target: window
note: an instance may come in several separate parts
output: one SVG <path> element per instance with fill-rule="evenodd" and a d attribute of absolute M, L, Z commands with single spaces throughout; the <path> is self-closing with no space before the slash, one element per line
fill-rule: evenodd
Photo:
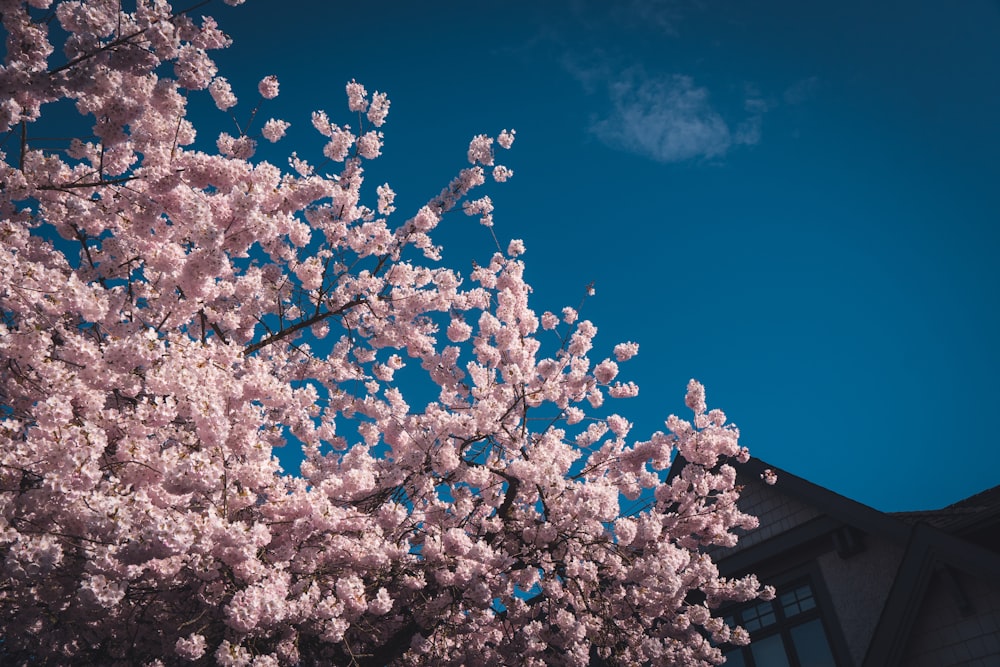
<path fill-rule="evenodd" d="M 838 667 L 833 655 L 814 592 L 808 582 L 800 581 L 779 589 L 775 599 L 771 601 L 755 601 L 726 615 L 725 619 L 731 626 L 742 625 L 751 635 L 750 646 L 732 648 L 724 653 L 729 667 Z"/>

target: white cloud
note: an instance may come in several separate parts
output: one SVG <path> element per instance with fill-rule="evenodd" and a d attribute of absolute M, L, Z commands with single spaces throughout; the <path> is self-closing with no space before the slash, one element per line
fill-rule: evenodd
<path fill-rule="evenodd" d="M 613 110 L 608 116 L 594 122 L 590 130 L 608 146 L 642 155 L 661 162 L 677 162 L 695 158 L 711 158 L 723 156 L 733 144 L 756 144 L 760 139 L 760 114 L 756 114 L 731 132 L 728 124 L 710 103 L 708 89 L 696 86 L 690 77 L 681 75 L 659 78 L 644 77 L 634 72 L 628 72 L 608 86 Z"/>
<path fill-rule="evenodd" d="M 820 86 L 820 82 L 818 77 L 812 76 L 797 81 L 785 90 L 783 97 L 786 104 L 793 105 L 801 104 L 815 96 Z"/>

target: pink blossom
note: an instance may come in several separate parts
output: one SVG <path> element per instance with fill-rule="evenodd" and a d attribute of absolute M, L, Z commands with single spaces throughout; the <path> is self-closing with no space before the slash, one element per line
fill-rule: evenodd
<path fill-rule="evenodd" d="M 282 120 L 277 120 L 272 118 L 266 122 L 262 130 L 262 135 L 272 143 L 276 142 L 284 136 L 287 129 L 291 124 Z"/>
<path fill-rule="evenodd" d="M 325 156 L 337 162 L 343 162 L 347 157 L 355 139 L 353 134 L 347 128 L 331 127 L 329 131 L 331 139 L 324 147 L 323 152 Z"/>
<path fill-rule="evenodd" d="M 439 221 L 439 217 L 430 208 L 425 206 L 420 209 L 415 217 L 411 221 L 414 228 L 420 232 L 427 232 L 435 228 Z"/>
<path fill-rule="evenodd" d="M 216 662 L 224 667 L 243 667 L 251 663 L 251 654 L 247 649 L 240 645 L 231 644 L 228 640 L 223 640 L 215 652 L 214 655 Z"/>
<path fill-rule="evenodd" d="M 697 415 L 703 414 L 706 410 L 705 393 L 704 386 L 693 379 L 689 381 L 687 394 L 685 398 L 685 404 Z"/>
<path fill-rule="evenodd" d="M 480 163 L 486 165 L 493 165 L 493 154 L 492 149 L 493 139 L 483 134 L 475 136 L 469 145 L 468 154 L 468 159 L 471 164 L 475 164 Z"/>
<path fill-rule="evenodd" d="M 393 602 L 387 591 L 384 587 L 380 587 L 374 599 L 369 604 L 369 611 L 376 616 L 381 616 L 389 612 L 392 608 Z"/>
<path fill-rule="evenodd" d="M 504 149 L 510 149 L 514 140 L 516 132 L 515 130 L 509 130 L 504 129 L 499 135 L 496 142 Z"/>
<path fill-rule="evenodd" d="M 318 257 L 309 257 L 295 268 L 295 274 L 301 281 L 304 289 L 310 290 L 317 289 L 322 285 L 323 271 L 323 265 Z"/>
<path fill-rule="evenodd" d="M 216 77 L 209 86 L 209 91 L 216 105 L 219 109 L 224 111 L 236 105 L 238 101 L 236 97 L 233 93 L 229 82 L 223 77 Z"/>
<path fill-rule="evenodd" d="M 618 374 L 618 365 L 614 362 L 610 360 L 604 360 L 594 368 L 594 375 L 598 382 L 602 384 L 609 384 Z"/>
<path fill-rule="evenodd" d="M 637 343 L 629 342 L 625 343 L 621 343 L 615 346 L 614 351 L 616 359 L 620 362 L 626 361 L 637 355 L 639 347 Z"/>
<path fill-rule="evenodd" d="M 637 385 L 632 382 L 628 382 L 624 383 L 616 383 L 609 388 L 609 394 L 614 398 L 629 398 L 637 396 L 639 390 Z"/>
<path fill-rule="evenodd" d="M 570 354 L 576 356 L 581 356 L 586 354 L 593 346 L 592 340 L 596 333 L 596 329 L 589 321 L 585 320 L 579 323 L 576 330 L 571 336 L 567 349 Z M 564 320 L 568 319 L 564 317 Z"/>
<path fill-rule="evenodd" d="M 396 195 L 387 184 L 370 191 L 367 162 L 381 155 L 388 98 L 353 81 L 346 85 L 350 126 L 314 111 L 316 168 L 295 153 L 274 163 L 260 159 L 248 130 L 210 136 L 186 108 L 199 95 L 230 111 L 238 101 L 209 53 L 230 41 L 215 22 L 148 1 L 123 12 L 115 2 L 52 2 L 56 30 L 15 2 L 3 16 L 11 48 L 0 71 L 0 87 L 15 95 L 0 102 L 0 130 L 22 124 L 30 137 L 75 110 L 82 123 L 63 123 L 73 138 L 44 152 L 12 142 L 0 157 L 5 187 L 0 188 L 0 476 L 8 493 L 0 494 L 0 565 L 6 609 L 2 651 L 45 664 L 86 662 L 93 646 L 138 664 L 162 665 L 181 660 L 233 665 L 350 664 L 361 652 L 386 664 L 547 664 L 554 655 L 567 664 L 588 664 L 593 654 L 625 664 L 711 664 L 722 657 L 707 641 L 746 641 L 749 636 L 722 623 L 715 609 L 771 594 L 755 577 L 721 578 L 706 548 L 730 545 L 757 520 L 739 511 L 734 460 L 750 456 L 720 409 L 708 410 L 702 385 L 691 381 L 685 402 L 696 414 L 691 422 L 673 416 L 646 441 L 632 439 L 633 423 L 602 408 L 605 399 L 635 396 L 639 386 L 620 375 L 619 364 L 637 353 L 635 342 L 604 350 L 595 325 L 572 308 L 538 313 L 519 238 L 469 258 L 449 267 L 439 227 L 448 212 L 460 209 L 493 226 L 494 201 L 482 191 L 488 166 L 499 183 L 512 173 L 494 162 L 494 146 L 510 148 L 514 131 L 471 139 L 469 161 L 434 197 L 395 219 Z M 276 457 L 281 447 L 303 451 L 302 466 L 285 472 Z M 270 118 L 259 134 L 272 143 L 284 137 L 289 123 Z M 257 88 L 265 100 L 278 95 L 278 79 L 268 75 Z M 676 454 L 688 461 L 668 485 L 664 473 Z M 75 64 L 54 72 L 48 56 L 58 52 Z M 111 181 L 88 186 L 98 164 Z M 142 35 L 119 48 L 107 49 L 123 34 Z M 248 128 L 254 112 L 232 119 Z M 52 243 L 51 229 L 74 243 Z"/>
<path fill-rule="evenodd" d="M 208 87 L 217 71 L 216 65 L 203 50 L 189 43 L 181 46 L 178 51 L 177 59 L 174 64 L 174 71 L 178 85 L 189 90 L 200 90 Z"/>
<path fill-rule="evenodd" d="M 488 226 L 492 226 L 493 222 L 492 214 L 493 208 L 492 200 L 487 195 L 478 199 L 464 202 L 462 207 L 465 214 L 470 216 L 481 215 L 481 224 Z"/>
<path fill-rule="evenodd" d="M 395 211 L 395 207 L 393 204 L 395 197 L 395 193 L 387 183 L 377 187 L 378 200 L 377 211 L 383 215 L 388 215 Z"/>
<path fill-rule="evenodd" d="M 390 103 L 385 93 L 381 93 L 376 91 L 373 95 L 367 115 L 370 122 L 376 127 L 381 127 L 384 123 L 389 111 Z"/>
<path fill-rule="evenodd" d="M 247 136 L 233 137 L 227 133 L 221 133 L 216 143 L 218 149 L 224 156 L 236 159 L 244 160 L 252 157 L 255 152 L 256 146 L 256 142 Z"/>
<path fill-rule="evenodd" d="M 349 110 L 357 112 L 362 112 L 366 111 L 368 107 L 367 92 L 364 86 L 353 80 L 346 85 L 346 89 L 349 105 Z"/>
<path fill-rule="evenodd" d="M 324 136 L 331 137 L 332 135 L 332 130 L 331 123 L 326 113 L 322 111 L 314 111 L 311 116 L 311 121 L 314 127 Z"/>
<path fill-rule="evenodd" d="M 569 407 L 564 410 L 567 423 L 571 425 L 579 423 L 585 418 L 586 414 L 584 411 L 577 407 Z"/>
<path fill-rule="evenodd" d="M 619 415 L 610 415 L 607 419 L 608 428 L 618 437 L 625 437 L 632 428 L 632 424 L 623 417 Z"/>
<path fill-rule="evenodd" d="M 502 165 L 498 165 L 493 168 L 492 175 L 495 181 L 499 183 L 503 183 L 513 176 L 514 171 Z"/>
<path fill-rule="evenodd" d="M 185 637 L 178 638 L 175 644 L 175 651 L 177 655 L 186 660 L 195 661 L 202 657 L 206 650 L 206 641 L 204 635 L 193 633 Z"/>
<path fill-rule="evenodd" d="M 447 331 L 448 339 L 453 342 L 462 342 L 469 339 L 472 329 L 472 327 L 463 321 L 459 320 L 453 320 L 449 326 Z"/>
<path fill-rule="evenodd" d="M 382 134 L 374 131 L 370 131 L 361 136 L 357 141 L 358 151 L 361 156 L 366 159 L 373 159 L 377 157 L 381 154 L 382 142 Z"/>
<path fill-rule="evenodd" d="M 289 164 L 292 168 L 299 176 L 304 177 L 311 176 L 313 172 L 313 167 L 307 162 L 301 159 L 293 152 L 289 159 Z"/>
<path fill-rule="evenodd" d="M 278 96 L 279 90 L 279 83 L 277 77 L 273 75 L 270 75 L 263 78 L 258 85 L 258 90 L 261 96 L 265 99 L 272 99 Z"/>

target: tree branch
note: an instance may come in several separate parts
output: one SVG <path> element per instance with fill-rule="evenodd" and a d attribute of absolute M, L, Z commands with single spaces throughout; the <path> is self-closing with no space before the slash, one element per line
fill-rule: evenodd
<path fill-rule="evenodd" d="M 348 302 L 335 310 L 319 313 L 296 323 L 246 347 L 244 351 L 244 356 L 248 356 L 271 344 L 275 343 L 285 338 L 298 331 L 320 322 L 329 317 L 341 314 L 354 306 L 362 304 L 366 302 L 365 298 L 358 297 Z"/>
<path fill-rule="evenodd" d="M 156 21 L 151 25 L 128 35 L 118 38 L 91 52 L 81 55 L 54 69 L 49 72 L 50 76 L 70 68 L 81 62 L 83 62 L 113 48 L 129 43 L 132 39 L 143 34 L 163 19 Z M 210 0 L 204 0 L 192 6 L 174 13 L 170 15 L 168 21 L 185 14 L 205 5 L 209 4 Z"/>

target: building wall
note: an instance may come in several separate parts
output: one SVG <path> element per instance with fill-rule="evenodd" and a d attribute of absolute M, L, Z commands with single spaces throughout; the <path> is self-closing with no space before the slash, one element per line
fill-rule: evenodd
<path fill-rule="evenodd" d="M 739 480 L 744 486 L 738 505 L 743 512 L 759 517 L 760 527 L 741 536 L 736 546 L 725 550 L 727 556 L 784 532 L 820 515 L 818 510 L 795 499 L 758 480 Z"/>
<path fill-rule="evenodd" d="M 907 652 L 901 664 L 910 667 L 997 667 L 1000 663 L 1000 582 L 971 576 L 953 570 L 960 589 L 971 605 L 970 613 L 962 614 L 952 583 L 940 572 L 935 573 L 931 579 L 918 616 L 915 621 L 908 643 Z"/>
<path fill-rule="evenodd" d="M 865 550 L 847 559 L 842 558 L 833 550 L 818 557 L 818 562 L 838 623 L 855 665 L 862 664 L 904 554 L 904 549 L 874 535 L 865 535 Z"/>

